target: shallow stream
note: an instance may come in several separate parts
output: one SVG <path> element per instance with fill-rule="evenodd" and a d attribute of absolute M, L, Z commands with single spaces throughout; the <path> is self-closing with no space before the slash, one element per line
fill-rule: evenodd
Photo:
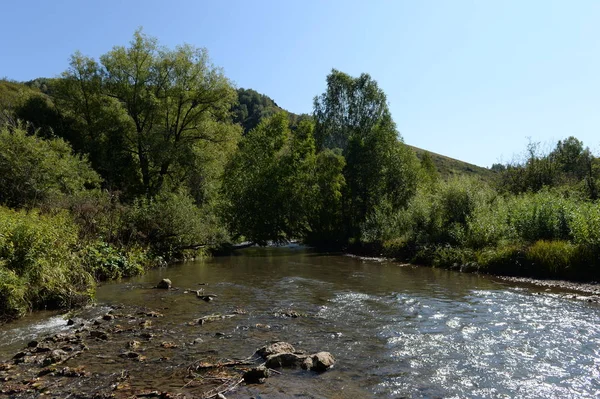
<path fill-rule="evenodd" d="M 298 370 L 287 370 L 270 378 L 262 385 L 242 385 L 227 394 L 227 398 L 300 398 L 369 398 L 600 398 L 600 305 L 582 301 L 565 299 L 560 293 L 523 285 L 509 284 L 487 277 L 346 256 L 315 253 L 299 247 L 268 249 L 246 249 L 237 256 L 213 258 L 151 271 L 144 276 L 101 286 L 97 293 L 98 307 L 89 311 L 101 315 L 109 306 L 121 305 L 145 307 L 165 314 L 159 322 L 169 340 L 177 344 L 181 350 L 171 352 L 167 363 L 147 362 L 136 378 L 139 387 L 178 392 L 186 382 L 173 377 L 173 369 L 207 356 L 222 358 L 247 358 L 257 348 L 271 341 L 284 340 L 307 352 L 330 351 L 338 361 L 334 368 L 322 374 Z M 63 317 L 37 313 L 26 319 L 0 327 L 0 354 L 3 358 L 16 351 L 34 337 L 67 329 Z M 211 314 L 231 314 L 235 311 L 243 314 L 204 325 L 188 325 L 194 319 Z M 100 372 L 115 365 L 102 357 L 88 365 L 92 372 Z M 169 278 L 177 290 L 164 291 L 150 288 L 162 278 Z M 210 302 L 205 302 L 188 293 L 200 289 L 217 296 Z M 148 350 L 149 359 L 160 355 Z"/>

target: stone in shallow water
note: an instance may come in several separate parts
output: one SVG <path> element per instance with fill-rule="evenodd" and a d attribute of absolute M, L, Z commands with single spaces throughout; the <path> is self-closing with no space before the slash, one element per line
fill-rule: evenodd
<path fill-rule="evenodd" d="M 318 352 L 318 353 L 311 355 L 305 359 L 301 366 L 304 369 L 320 372 L 324 372 L 330 368 L 335 364 L 335 358 L 328 352 Z"/>
<path fill-rule="evenodd" d="M 172 283 L 170 279 L 163 279 L 157 284 L 156 288 L 161 289 L 169 289 L 172 287 Z"/>
<path fill-rule="evenodd" d="M 256 354 L 266 359 L 268 356 L 276 354 L 285 353 L 292 353 L 296 352 L 295 348 L 289 343 L 280 341 L 263 347 L 257 350 Z"/>
<path fill-rule="evenodd" d="M 264 383 L 265 379 L 269 377 L 269 370 L 263 366 L 258 366 L 260 367 L 253 368 L 244 373 L 243 378 L 245 382 L 249 384 Z"/>
<path fill-rule="evenodd" d="M 303 363 L 307 357 L 306 355 L 300 355 L 292 353 L 277 353 L 279 354 L 274 354 L 267 357 L 265 365 L 269 368 L 291 368 L 300 367 Z"/>

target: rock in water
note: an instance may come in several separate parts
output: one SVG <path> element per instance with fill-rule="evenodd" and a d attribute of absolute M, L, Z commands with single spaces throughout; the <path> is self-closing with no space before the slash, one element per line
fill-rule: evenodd
<path fill-rule="evenodd" d="M 169 289 L 172 287 L 172 283 L 170 279 L 163 279 L 157 284 L 156 288 L 161 289 Z"/>
<path fill-rule="evenodd" d="M 304 369 L 309 369 L 313 371 L 322 372 L 326 371 L 330 368 L 335 364 L 335 360 L 331 353 L 327 352 L 318 352 L 318 353 L 311 355 L 305 359 L 301 366 Z"/>
<path fill-rule="evenodd" d="M 249 384 L 264 383 L 265 379 L 269 377 L 269 370 L 263 366 L 259 366 L 261 367 L 253 368 L 244 373 L 243 378 L 245 382 Z"/>
<path fill-rule="evenodd" d="M 306 355 L 300 355 L 292 353 L 278 353 L 267 357 L 265 365 L 269 368 L 291 368 L 300 367 L 303 363 L 307 357 Z"/>
<path fill-rule="evenodd" d="M 256 353 L 260 356 L 265 359 L 270 356 L 275 354 L 288 353 L 292 353 L 296 352 L 295 348 L 290 344 L 286 342 L 282 342 L 280 341 L 266 346 L 259 349 Z"/>

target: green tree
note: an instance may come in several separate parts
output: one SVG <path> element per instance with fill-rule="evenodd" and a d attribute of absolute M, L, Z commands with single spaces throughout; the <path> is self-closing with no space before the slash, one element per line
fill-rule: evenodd
<path fill-rule="evenodd" d="M 344 172 L 346 187 L 343 203 L 345 230 L 348 237 L 361 237 L 360 229 L 366 218 L 383 201 L 388 201 L 394 211 L 405 205 L 410 197 L 415 193 L 419 166 L 415 153 L 402 143 L 388 108 L 385 94 L 367 73 L 355 78 L 334 69 L 327 78 L 327 91 L 314 99 L 315 138 L 319 149 L 340 148 L 346 161 Z"/>
<path fill-rule="evenodd" d="M 343 194 L 346 188 L 346 182 L 343 173 L 346 163 L 344 157 L 337 151 L 327 149 L 318 153 L 316 160 L 315 176 L 316 190 L 314 194 L 309 222 L 310 228 L 306 238 L 309 243 L 321 245 L 332 245 L 341 244 L 344 237 L 343 210 Z"/>
<path fill-rule="evenodd" d="M 240 143 L 238 152 L 234 155 L 227 167 L 224 176 L 223 193 L 227 203 L 225 211 L 231 230 L 250 240 L 260 243 L 305 237 L 309 229 L 308 215 L 311 210 L 315 187 L 314 182 L 315 150 L 312 125 L 309 121 L 304 122 L 293 134 L 289 127 L 288 116 L 284 111 L 264 120 L 244 137 Z"/>
<path fill-rule="evenodd" d="M 106 146 L 112 150 L 130 153 L 133 157 L 143 192 L 150 197 L 159 193 L 165 184 L 173 190 L 188 180 L 191 169 L 196 166 L 197 143 L 218 147 L 238 139 L 240 129 L 230 122 L 229 112 L 236 96 L 235 91 L 220 69 L 211 64 L 206 50 L 187 45 L 179 46 L 172 50 L 161 47 L 155 39 L 137 30 L 129 47 L 117 46 L 100 58 L 100 64 L 94 60 L 76 53 L 72 58 L 70 68 L 63 75 L 64 83 L 63 98 L 70 99 L 70 110 L 89 126 L 91 135 L 107 131 L 105 120 L 116 121 L 115 127 L 119 132 L 116 142 L 100 138 L 111 143 Z"/>
<path fill-rule="evenodd" d="M 233 121 L 242 125 L 245 134 L 256 127 L 263 118 L 269 117 L 282 110 L 270 97 L 259 93 L 254 90 L 241 88 L 237 90 L 238 98 L 238 102 L 232 107 Z"/>

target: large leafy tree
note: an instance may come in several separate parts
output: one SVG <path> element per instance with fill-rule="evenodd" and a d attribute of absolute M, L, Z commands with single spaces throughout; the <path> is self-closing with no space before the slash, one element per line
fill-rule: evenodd
<path fill-rule="evenodd" d="M 160 46 L 156 39 L 145 35 L 138 29 L 128 47 L 117 46 L 101 57 L 99 62 L 77 53 L 72 57 L 70 67 L 63 75 L 63 81 L 59 96 L 64 99 L 63 105 L 86 126 L 88 134 L 115 153 L 120 153 L 125 159 L 127 153 L 135 165 L 141 190 L 148 196 L 154 196 L 164 188 L 175 188 L 185 182 L 189 182 L 197 166 L 199 152 L 218 153 L 224 147 L 231 148 L 239 135 L 240 128 L 230 122 L 229 111 L 236 98 L 236 92 L 221 70 L 211 64 L 206 50 L 187 45 L 169 49 Z"/>
<path fill-rule="evenodd" d="M 250 240 L 260 243 L 304 237 L 309 229 L 309 215 L 311 211 L 315 188 L 314 181 L 315 149 L 311 122 L 303 122 L 293 134 L 289 127 L 288 116 L 284 111 L 264 120 L 244 137 L 240 143 L 238 151 L 228 164 L 224 177 L 223 192 L 226 202 L 225 213 L 231 230 Z"/>
<path fill-rule="evenodd" d="M 320 150 L 339 148 L 346 161 L 344 175 L 346 186 L 343 199 L 345 230 L 348 237 L 360 237 L 362 225 L 368 215 L 384 202 L 394 211 L 405 205 L 416 189 L 418 162 L 413 151 L 404 145 L 397 131 L 388 108 L 385 94 L 368 74 L 362 74 L 357 79 L 334 69 L 327 78 L 327 91 L 314 99 L 314 117 L 316 125 L 315 137 Z"/>

